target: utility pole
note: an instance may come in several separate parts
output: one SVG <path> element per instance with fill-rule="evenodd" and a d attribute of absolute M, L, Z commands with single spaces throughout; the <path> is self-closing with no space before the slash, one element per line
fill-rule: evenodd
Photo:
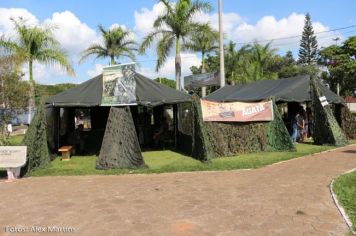
<path fill-rule="evenodd" d="M 337 47 L 338 43 L 337 42 L 341 39 L 338 37 L 335 38 L 331 39 L 334 41 L 335 41 L 335 44 Z"/>
<path fill-rule="evenodd" d="M 339 97 L 340 90 L 340 86 L 339 79 L 338 77 L 337 86 L 337 94 Z M 337 46 L 338 39 L 339 40 L 341 39 L 338 37 L 335 38 L 331 39 L 334 41 L 335 41 L 335 45 Z"/>
<path fill-rule="evenodd" d="M 219 26 L 220 44 L 220 87 L 224 87 L 225 85 L 225 76 L 224 59 L 224 44 L 223 31 L 222 14 L 222 0 L 219 0 Z"/>

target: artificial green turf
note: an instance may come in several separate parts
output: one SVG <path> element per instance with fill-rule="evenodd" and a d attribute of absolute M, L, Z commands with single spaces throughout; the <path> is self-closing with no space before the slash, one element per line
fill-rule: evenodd
<path fill-rule="evenodd" d="M 192 158 L 172 151 L 153 151 L 143 152 L 144 159 L 148 167 L 149 168 L 135 169 L 122 169 L 100 170 L 95 169 L 96 156 L 75 156 L 69 161 L 61 161 L 59 157 L 53 161 L 51 167 L 35 171 L 32 175 L 35 176 L 45 176 L 49 175 L 53 176 L 68 175 L 106 175 L 132 173 L 154 173 L 173 172 L 196 171 L 227 170 L 242 169 L 257 168 L 278 162 L 295 158 L 335 148 L 330 146 L 319 146 L 308 144 L 296 144 L 297 150 L 296 152 L 265 152 L 242 154 L 238 156 L 221 158 L 214 159 L 207 163 L 203 163 Z"/>
<path fill-rule="evenodd" d="M 334 191 L 337 196 L 338 201 L 339 201 L 345 210 L 351 221 L 353 225 L 353 230 L 356 231 L 356 171 L 341 176 L 336 179 L 334 183 L 333 188 Z"/>

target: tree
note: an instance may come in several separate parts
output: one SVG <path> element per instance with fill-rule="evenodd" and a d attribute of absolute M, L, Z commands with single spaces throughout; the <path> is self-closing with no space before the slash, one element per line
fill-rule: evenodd
<path fill-rule="evenodd" d="M 159 0 L 165 7 L 165 12 L 156 19 L 153 25 L 154 30 L 145 37 L 140 48 L 140 52 L 143 54 L 155 39 L 159 39 L 156 49 L 158 58 L 156 66 L 156 72 L 160 69 L 165 62 L 173 47 L 175 44 L 175 69 L 176 89 L 181 90 L 181 45 L 182 41 L 187 39 L 193 35 L 201 25 L 193 19 L 195 15 L 200 12 L 209 12 L 211 8 L 209 3 L 197 0 L 193 1 L 189 0 L 178 0 L 174 5 L 168 0 Z"/>
<path fill-rule="evenodd" d="M 24 80 L 23 82 L 20 74 L 16 73 L 16 58 L 13 56 L 0 56 L 0 101 L 1 107 L 6 109 L 17 108 L 25 108 L 29 98 L 27 92 L 29 89 L 28 85 Z"/>
<path fill-rule="evenodd" d="M 97 43 L 90 45 L 87 49 L 82 52 L 80 62 L 84 61 L 88 57 L 93 55 L 97 58 L 105 58 L 110 57 L 110 66 L 119 63 L 114 59 L 120 59 L 121 57 L 125 57 L 130 59 L 134 61 L 135 60 L 135 56 L 134 52 L 137 51 L 137 45 L 135 41 L 131 39 L 131 32 L 120 27 L 116 27 L 109 30 L 104 29 L 103 25 L 99 25 L 98 27 L 101 34 L 103 38 L 103 44 Z"/>
<path fill-rule="evenodd" d="M 171 88 L 175 88 L 175 81 L 173 80 L 167 79 L 169 78 L 163 78 L 159 77 L 153 80 L 159 83 L 163 84 Z"/>
<path fill-rule="evenodd" d="M 340 95 L 350 95 L 355 87 L 356 83 L 356 36 L 352 36 L 343 42 L 342 46 L 332 45 L 320 51 L 320 63 L 327 66 L 330 75 L 326 77 L 328 82 L 331 86 L 332 90 L 336 91 L 337 84 L 341 85 L 340 86 Z"/>
<path fill-rule="evenodd" d="M 33 63 L 36 62 L 47 65 L 58 65 L 70 75 L 74 75 L 74 71 L 64 50 L 60 48 L 60 43 L 54 38 L 53 33 L 54 28 L 49 26 L 26 26 L 24 21 L 22 19 L 18 20 L 11 19 L 14 24 L 17 35 L 17 40 L 6 39 L 3 35 L 0 40 L 0 48 L 4 50 L 4 52 L 11 55 L 15 55 L 19 58 L 20 64 L 24 63 L 28 63 L 29 72 L 30 92 L 29 107 L 31 108 L 35 107 L 35 81 L 33 77 Z"/>
<path fill-rule="evenodd" d="M 193 33 L 189 41 L 184 44 L 184 48 L 191 50 L 195 52 L 199 52 L 201 53 L 201 57 L 202 73 L 206 72 L 205 64 L 204 59 L 205 61 L 205 55 L 210 52 L 214 50 L 218 49 L 219 34 L 216 30 L 212 29 L 210 25 L 208 24 L 205 24 L 198 26 L 197 31 Z"/>
<path fill-rule="evenodd" d="M 305 17 L 305 21 L 301 42 L 300 40 L 299 58 L 299 62 L 302 64 L 307 65 L 311 65 L 316 64 L 316 63 L 318 59 L 318 45 L 316 37 L 314 34 L 313 26 L 312 25 L 311 18 L 309 13 L 307 13 Z"/>

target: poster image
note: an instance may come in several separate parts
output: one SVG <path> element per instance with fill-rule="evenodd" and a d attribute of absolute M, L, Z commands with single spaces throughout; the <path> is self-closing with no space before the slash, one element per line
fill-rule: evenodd
<path fill-rule="evenodd" d="M 116 65 L 103 68 L 103 83 L 102 106 L 118 106 L 135 105 L 137 104 L 136 97 L 136 82 L 134 77 L 135 73 L 135 64 L 122 64 L 120 65 Z"/>
<path fill-rule="evenodd" d="M 272 101 L 254 102 L 215 102 L 201 99 L 201 103 L 203 119 L 205 121 L 215 121 L 238 122 L 265 121 L 271 121 L 274 119 L 273 114 L 273 105 Z"/>

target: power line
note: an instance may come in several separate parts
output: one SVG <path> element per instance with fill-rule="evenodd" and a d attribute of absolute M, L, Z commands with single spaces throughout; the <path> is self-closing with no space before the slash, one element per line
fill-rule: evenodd
<path fill-rule="evenodd" d="M 237 43 L 235 44 L 241 45 L 250 44 L 255 42 L 259 43 L 263 42 L 267 42 L 279 40 L 283 40 L 297 38 L 301 37 L 303 35 L 296 35 L 294 36 L 284 37 L 271 39 L 265 40 L 260 40 L 242 43 Z M 314 34 L 318 34 L 334 32 L 336 31 L 343 30 L 356 27 L 356 25 L 349 25 L 351 26 L 342 27 L 329 30 L 325 31 L 322 31 L 314 33 Z M 273 43 L 274 46 L 284 46 L 293 45 L 297 43 L 297 41 L 293 42 L 279 43 Z M 149 59 L 145 60 L 136 61 L 137 63 L 154 62 L 155 62 L 159 59 Z M 329 36 L 318 37 L 318 40 L 323 39 L 332 38 L 336 36 L 334 35 L 327 35 Z M 193 55 L 191 56 L 181 56 L 182 59 L 194 58 L 197 56 Z M 352 31 L 343 32 L 343 34 L 346 34 L 356 32 L 356 30 L 352 30 Z"/>
<path fill-rule="evenodd" d="M 268 42 L 272 41 L 281 40 L 297 38 L 301 37 L 303 35 L 297 35 L 293 36 L 285 37 L 271 39 L 261 40 L 253 41 L 249 42 L 245 42 L 237 43 L 235 44 L 242 45 L 249 44 L 257 42 L 258 43 L 264 42 Z M 313 34 L 320 34 L 324 33 L 333 32 L 335 31 L 347 29 L 356 27 L 356 25 L 351 25 L 349 26 L 338 28 L 333 29 L 324 31 L 316 32 Z"/>

